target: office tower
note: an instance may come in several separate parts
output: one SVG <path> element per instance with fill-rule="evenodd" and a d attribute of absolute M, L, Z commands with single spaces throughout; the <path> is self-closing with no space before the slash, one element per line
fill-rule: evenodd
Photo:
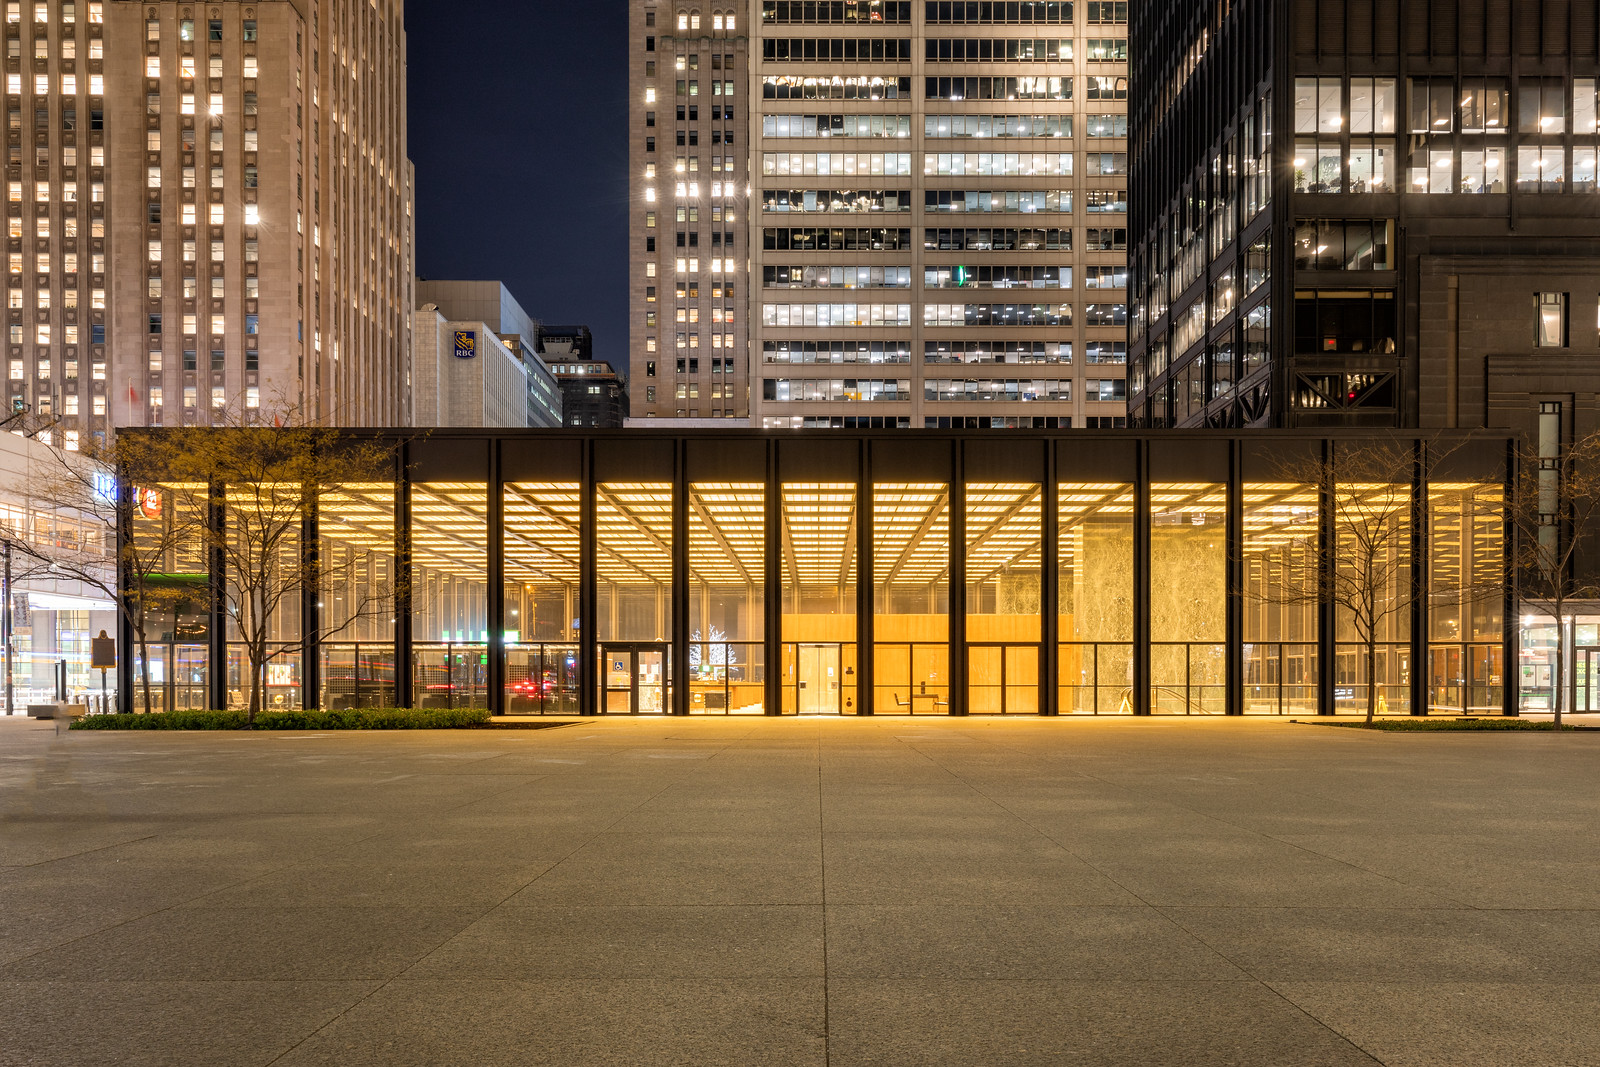
<path fill-rule="evenodd" d="M 46 433 L 68 447 L 120 425 L 179 425 L 295 407 L 310 417 L 351 424 L 404 422 L 412 266 L 411 179 L 405 152 L 403 27 L 396 0 L 364 5 L 275 1 L 202 5 L 118 0 L 11 0 L 6 4 L 8 147 L 8 375 L 10 402 L 61 421 Z"/>
<path fill-rule="evenodd" d="M 1544 433 L 1553 446 L 1600 424 L 1600 333 L 1596 332 L 1600 223 L 1595 184 L 1600 57 L 1596 0 L 1512 4 L 1503 0 L 1422 0 L 1391 7 L 1364 0 L 1216 0 L 1193 4 L 1133 0 L 1132 7 L 1130 412 L 1138 426 L 1295 426 L 1504 427 Z"/>
<path fill-rule="evenodd" d="M 751 252 L 752 422 L 765 427 L 1067 427 L 1122 425 L 1124 416 L 1126 4 L 1121 2 L 763 1 L 752 40 L 751 208 L 760 222 Z"/>
<path fill-rule="evenodd" d="M 667 4 L 637 3 L 630 14 L 632 399 L 635 416 L 743 417 L 763 426 L 1050 427 L 1120 425 L 1125 411 L 1125 2 L 910 2 L 906 0 L 765 1 L 717 11 Z"/>
<path fill-rule="evenodd" d="M 639 417 L 747 418 L 749 410 L 748 299 L 748 84 L 749 4 L 732 2 L 703 8 L 693 0 L 631 0 L 629 5 L 630 355 L 633 413 Z"/>

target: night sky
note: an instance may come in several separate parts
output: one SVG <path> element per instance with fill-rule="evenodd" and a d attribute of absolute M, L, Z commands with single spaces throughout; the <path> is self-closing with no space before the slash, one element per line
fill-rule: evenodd
<path fill-rule="evenodd" d="M 409 70 L 409 152 L 416 170 L 417 274 L 426 279 L 501 279 L 532 317 L 553 324 L 586 324 L 593 330 L 596 356 L 625 368 L 627 361 L 626 3 L 612 0 L 408 0 L 406 6 Z"/>

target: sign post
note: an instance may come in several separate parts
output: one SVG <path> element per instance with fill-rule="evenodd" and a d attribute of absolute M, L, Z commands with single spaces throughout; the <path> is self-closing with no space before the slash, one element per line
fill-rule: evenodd
<path fill-rule="evenodd" d="M 110 713 L 106 671 L 110 669 L 115 669 L 117 665 L 116 641 L 102 628 L 98 637 L 91 639 L 91 668 L 100 670 L 102 683 L 102 713 Z"/>

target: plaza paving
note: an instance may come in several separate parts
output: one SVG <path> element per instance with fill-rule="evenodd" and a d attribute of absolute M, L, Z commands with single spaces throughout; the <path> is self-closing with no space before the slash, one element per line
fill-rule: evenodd
<path fill-rule="evenodd" d="M 554 730 L 360 734 L 56 734 L 52 725 L 0 718 L 0 1064 L 34 1067 L 308 1065 L 1061 1065 L 1600 1065 L 1600 737 L 1529 734 L 1376 734 L 1271 721 L 884 719 L 835 720 L 592 720 Z"/>

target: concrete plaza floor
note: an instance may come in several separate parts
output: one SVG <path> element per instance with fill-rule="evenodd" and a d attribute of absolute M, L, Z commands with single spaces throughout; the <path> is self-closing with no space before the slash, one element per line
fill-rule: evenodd
<path fill-rule="evenodd" d="M 0 1064 L 34 1067 L 653 1065 L 1392 1065 L 1600 1065 L 1600 737 L 1529 734 L 1382 734 L 1264 721 L 835 719 L 592 720 L 553 730 L 332 734 L 56 734 L 52 725 L 0 718 Z"/>

